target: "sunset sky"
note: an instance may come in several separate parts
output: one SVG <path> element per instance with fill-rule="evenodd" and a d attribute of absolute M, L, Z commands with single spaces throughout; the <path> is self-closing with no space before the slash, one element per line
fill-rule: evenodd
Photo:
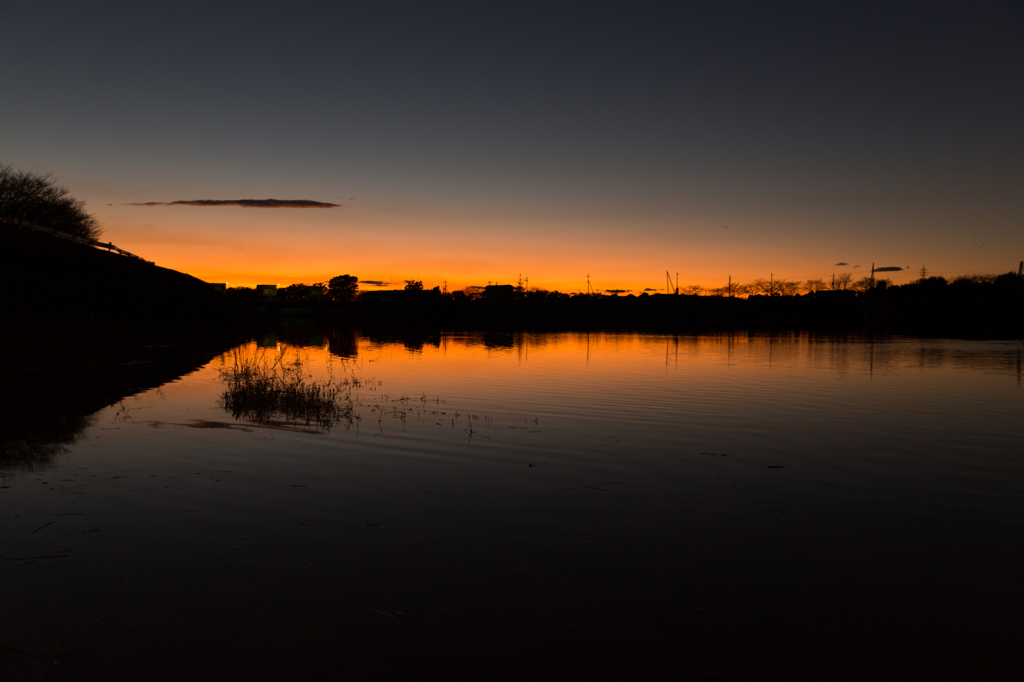
<path fill-rule="evenodd" d="M 719 285 L 773 275 L 797 280 L 869 271 L 872 264 L 910 268 L 889 274 L 896 284 L 917 278 L 920 268 L 943 275 L 1015 271 L 1024 253 L 1024 16 L 1021 3 L 617 3 L 65 2 L 6 0 L 0 3 L 0 162 L 21 170 L 52 173 L 93 211 L 110 242 L 164 266 L 230 285 L 313 283 L 342 273 L 399 284 L 407 278 L 452 288 L 529 278 L 529 284 L 571 292 L 585 288 L 587 273 L 598 289 L 664 288 L 666 269 L 683 284 Z M 169 204 L 178 200 L 298 199 L 339 205 L 323 208 Z"/>

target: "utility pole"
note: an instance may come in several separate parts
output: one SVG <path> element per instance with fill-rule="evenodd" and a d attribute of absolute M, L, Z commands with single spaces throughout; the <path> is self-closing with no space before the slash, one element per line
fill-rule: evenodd
<path fill-rule="evenodd" d="M 666 271 L 666 294 L 673 293 L 677 296 L 679 293 L 678 278 L 679 272 L 676 273 L 675 283 L 673 284 L 672 276 L 669 271 Z"/>
<path fill-rule="evenodd" d="M 870 280 L 871 284 L 871 288 L 874 288 L 875 280 L 875 264 L 873 261 L 872 265 L 871 276 Z"/>
<path fill-rule="evenodd" d="M 731 285 L 731 275 L 729 275 L 728 289 L 727 290 L 730 298 L 733 297 L 733 289 Z"/>
<path fill-rule="evenodd" d="M 920 272 L 920 279 L 922 280 L 926 279 L 927 275 L 927 271 L 925 266 L 922 266 Z"/>

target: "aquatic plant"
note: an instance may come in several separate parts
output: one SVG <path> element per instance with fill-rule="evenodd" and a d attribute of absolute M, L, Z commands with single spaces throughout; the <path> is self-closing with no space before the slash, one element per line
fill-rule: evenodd
<path fill-rule="evenodd" d="M 221 398 L 222 407 L 236 419 L 262 425 L 282 424 L 301 425 L 325 432 L 341 423 L 351 424 L 355 405 L 351 392 L 361 384 L 351 373 L 338 381 L 329 370 L 327 379 L 316 379 L 308 369 L 306 357 L 297 352 L 290 353 L 284 349 L 269 353 L 264 349 L 255 350 L 237 349 L 232 352 L 232 365 L 221 370 L 220 377 L 226 386 Z"/>

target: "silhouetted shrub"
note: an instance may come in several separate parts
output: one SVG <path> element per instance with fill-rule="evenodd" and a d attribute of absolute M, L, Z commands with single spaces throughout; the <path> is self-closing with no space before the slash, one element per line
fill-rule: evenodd
<path fill-rule="evenodd" d="M 345 274 L 330 279 L 327 285 L 327 297 L 333 301 L 354 301 L 358 293 L 358 277 Z"/>

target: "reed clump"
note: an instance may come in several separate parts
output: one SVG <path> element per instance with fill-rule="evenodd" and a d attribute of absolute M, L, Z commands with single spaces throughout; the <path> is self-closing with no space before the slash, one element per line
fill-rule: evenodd
<path fill-rule="evenodd" d="M 337 380 L 330 371 L 325 379 L 316 379 L 309 370 L 307 360 L 299 353 L 289 353 L 285 350 L 268 353 L 264 348 L 253 352 L 237 348 L 233 353 L 233 364 L 221 370 L 220 375 L 226 386 L 221 398 L 223 408 L 237 420 L 243 420 L 259 425 L 299 425 L 325 432 L 339 424 L 352 425 L 355 405 L 352 393 L 361 383 L 351 374 Z"/>

